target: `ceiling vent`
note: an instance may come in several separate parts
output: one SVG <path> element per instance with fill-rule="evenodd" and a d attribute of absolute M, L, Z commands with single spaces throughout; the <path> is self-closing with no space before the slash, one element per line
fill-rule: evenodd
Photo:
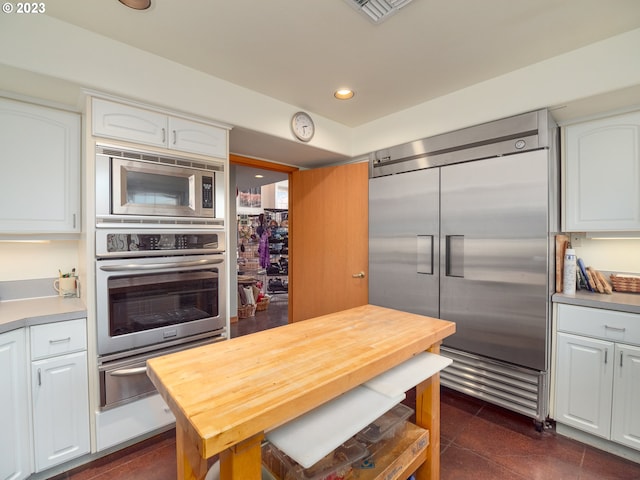
<path fill-rule="evenodd" d="M 399 10 L 411 2 L 413 0 L 345 0 L 346 2 L 365 16 L 374 24 L 379 24 L 394 14 Z"/>

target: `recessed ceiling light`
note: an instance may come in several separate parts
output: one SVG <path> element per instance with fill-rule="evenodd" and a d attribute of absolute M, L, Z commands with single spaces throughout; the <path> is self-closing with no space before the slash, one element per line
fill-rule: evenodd
<path fill-rule="evenodd" d="M 346 100 L 350 99 L 354 96 L 354 92 L 351 90 L 346 88 L 342 88 L 337 90 L 336 90 L 334 94 L 334 97 L 341 100 Z"/>
<path fill-rule="evenodd" d="M 264 178 L 264 176 L 260 174 L 256 174 L 255 177 L 256 178 Z"/>
<path fill-rule="evenodd" d="M 143 10 L 149 8 L 151 4 L 151 0 L 119 0 L 121 3 L 133 9 L 139 10 Z"/>

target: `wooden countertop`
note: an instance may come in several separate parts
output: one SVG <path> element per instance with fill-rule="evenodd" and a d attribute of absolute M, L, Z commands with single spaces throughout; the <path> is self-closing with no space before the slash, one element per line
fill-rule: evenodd
<path fill-rule="evenodd" d="M 246 439 L 293 419 L 429 348 L 455 332 L 455 323 L 370 305 L 366 305 L 241 337 L 148 360 L 148 375 L 175 415 L 179 425 L 202 458 L 208 458 Z"/>

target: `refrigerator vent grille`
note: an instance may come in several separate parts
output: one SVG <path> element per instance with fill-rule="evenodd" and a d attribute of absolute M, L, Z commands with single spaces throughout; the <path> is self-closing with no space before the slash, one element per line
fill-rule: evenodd
<path fill-rule="evenodd" d="M 540 422 L 544 422 L 547 415 L 547 401 L 539 394 L 547 389 L 542 387 L 546 381 L 546 373 L 534 370 L 530 370 L 443 347 L 441 347 L 441 356 L 453 359 L 453 363 L 441 372 L 441 384 L 452 389 L 503 407 L 530 417 Z"/>
<path fill-rule="evenodd" d="M 400 9 L 412 1 L 413 0 L 344 0 L 350 5 L 369 19 L 372 23 L 377 24 L 381 23 Z"/>

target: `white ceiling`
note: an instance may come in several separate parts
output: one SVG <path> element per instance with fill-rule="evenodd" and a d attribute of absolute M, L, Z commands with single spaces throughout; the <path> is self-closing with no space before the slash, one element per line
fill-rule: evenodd
<path fill-rule="evenodd" d="M 116 0 L 55 0 L 45 5 L 49 15 L 199 70 L 351 127 L 356 127 L 409 107 L 600 40 L 640 27 L 640 0 L 415 0 L 380 25 L 373 25 L 342 0 L 192 0 L 184 1 L 152 0 L 152 7 L 144 12 L 129 9 Z M 302 153 L 335 162 L 343 160 L 334 154 L 296 143 L 266 138 L 259 133 L 233 129 L 230 148 L 236 153 L 268 159 L 260 142 L 271 142 L 270 148 L 284 148 L 278 161 L 293 164 Z M 355 89 L 356 95 L 351 101 L 342 102 L 333 98 L 333 90 L 345 86 Z"/>
<path fill-rule="evenodd" d="M 260 169 L 258 168 L 239 165 L 234 165 L 236 182 L 235 180 L 236 187 L 240 190 L 245 190 L 275 183 L 286 180 L 288 180 L 288 174 L 276 171 Z M 256 175 L 261 175 L 261 177 L 257 179 Z"/>

